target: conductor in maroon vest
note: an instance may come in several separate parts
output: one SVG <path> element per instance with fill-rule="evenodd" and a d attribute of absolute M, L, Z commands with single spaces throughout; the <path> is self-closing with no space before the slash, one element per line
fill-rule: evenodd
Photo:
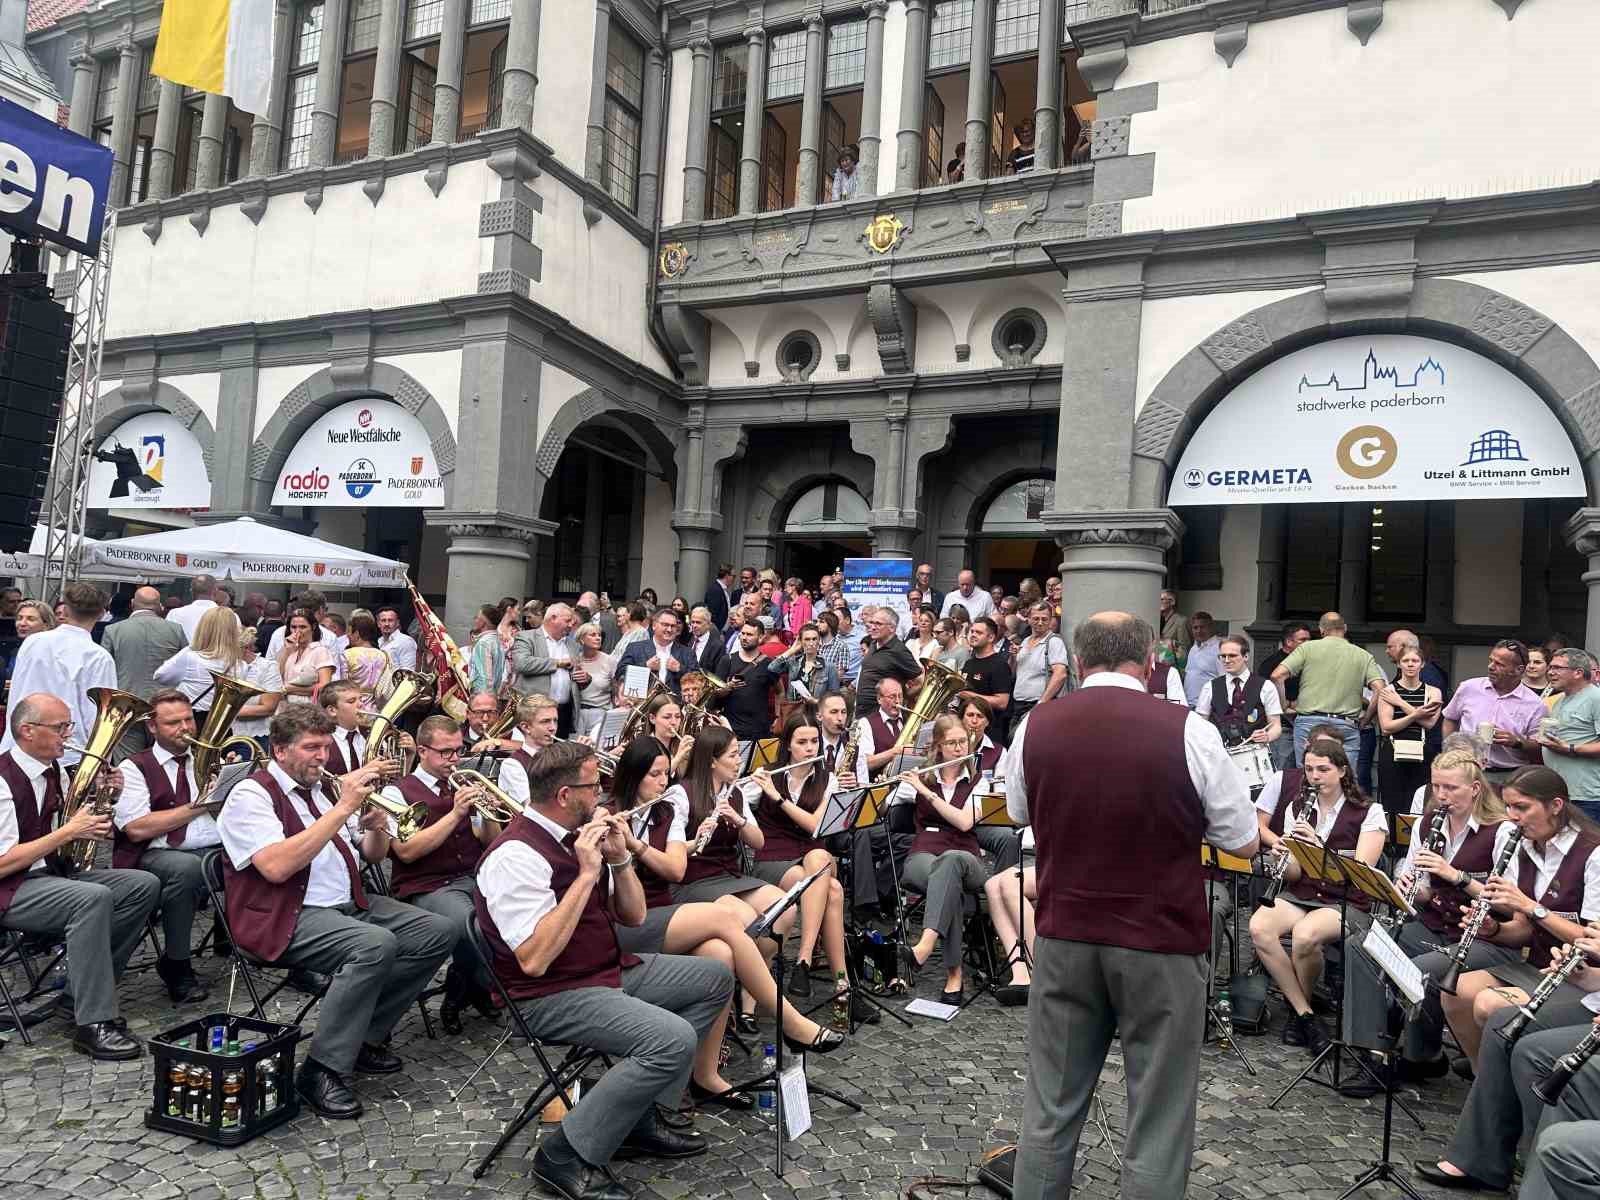
<path fill-rule="evenodd" d="M 119 1015 L 116 985 L 162 890 L 155 876 L 140 870 L 99 869 L 81 878 L 65 878 L 56 853 L 73 841 L 84 838 L 100 840 L 111 836 L 112 820 L 86 804 L 57 828 L 55 822 L 69 783 L 58 762 L 73 725 L 69 708 L 60 698 L 37 692 L 13 703 L 7 716 L 15 745 L 0 755 L 0 928 L 65 940 L 68 953 L 68 986 L 60 1007 L 70 1007 L 75 1025 L 73 1048 L 100 1060 L 120 1060 L 140 1057 L 140 1043 L 128 1034 Z"/>
<path fill-rule="evenodd" d="M 1021 824 L 1032 820 L 1037 846 L 1037 930 L 1029 1025 L 1053 1036 L 1030 1038 L 1028 1082 L 1014 1183 L 1017 1200 L 1042 1200 L 1069 1194 L 1079 1137 L 1112 1037 L 1120 1033 L 1130 1094 L 1120 1192 L 1125 1200 L 1167 1200 L 1185 1195 L 1194 1139 L 1198 1068 L 1205 1018 L 1205 960 L 1209 938 L 1200 850 L 1203 841 L 1243 858 L 1255 855 L 1258 838 L 1246 787 L 1209 722 L 1146 692 L 1154 630 L 1145 620 L 1117 611 L 1091 615 L 1073 633 L 1082 688 L 1028 714 L 1004 759 L 1008 813 Z"/>
<path fill-rule="evenodd" d="M 174 1003 L 200 1002 L 208 997 L 209 989 L 191 968 L 191 950 L 195 910 L 206 894 L 202 865 L 203 854 L 221 844 L 214 817 L 192 802 L 199 799 L 203 781 L 197 780 L 189 741 L 197 732 L 190 701 L 177 689 L 163 689 L 152 695 L 147 723 L 153 742 L 150 748 L 123 761 L 120 770 L 123 785 L 112 817 L 116 826 L 113 866 L 146 870 L 160 879 L 164 947 L 156 968 Z"/>
<path fill-rule="evenodd" d="M 343 776 L 335 797 L 320 785 L 328 757 L 333 723 L 319 707 L 291 704 L 273 716 L 269 736 L 273 762 L 235 787 L 218 819 L 223 844 L 227 915 L 235 944 L 268 962 L 333 976 L 321 1002 L 316 1031 L 295 1084 L 313 1110 L 332 1119 L 359 1117 L 363 1105 L 344 1079 L 352 1071 L 375 1075 L 400 1071 L 402 1063 L 384 1044 L 398 1019 L 409 1009 L 454 945 L 455 931 L 447 920 L 391 897 L 365 894 L 360 875 L 360 861 L 381 862 L 391 846 L 386 814 L 375 807 L 362 813 L 363 799 L 374 789 L 380 768 L 375 764 Z"/>
<path fill-rule="evenodd" d="M 429 815 L 422 829 L 404 842 L 394 841 L 391 848 L 394 864 L 391 883 L 393 895 L 450 921 L 457 935 L 440 1010 L 441 1024 L 450 1035 L 462 1033 L 461 1008 L 470 998 L 485 1016 L 494 1016 L 488 972 L 474 946 L 468 926 L 476 898 L 475 872 L 484 849 L 502 832 L 500 824 L 483 818 L 474 810 L 473 799 L 484 794 L 481 789 L 452 787 L 449 777 L 460 765 L 464 742 L 459 723 L 445 715 L 425 717 L 415 732 L 418 760 L 415 771 L 384 791 L 391 799 L 425 807 Z"/>
<path fill-rule="evenodd" d="M 698 1040 L 712 1027 L 730 998 L 734 979 L 727 967 L 710 959 L 666 954 L 624 955 L 618 947 L 612 921 L 638 927 L 647 915 L 644 892 L 620 831 L 592 821 L 600 787 L 596 752 L 586 745 L 562 742 L 544 749 L 532 767 L 530 802 L 489 849 L 479 867 L 476 920 L 491 953 L 491 968 L 537 1038 L 601 1050 L 615 1063 L 555 1129 L 541 1138 L 533 1162 L 534 1177 L 569 1200 L 626 1200 L 631 1194 L 604 1170 L 616 1151 L 676 1159 L 705 1152 L 704 1138 L 657 1123 L 655 1105 L 677 1106 L 690 1074 Z"/>

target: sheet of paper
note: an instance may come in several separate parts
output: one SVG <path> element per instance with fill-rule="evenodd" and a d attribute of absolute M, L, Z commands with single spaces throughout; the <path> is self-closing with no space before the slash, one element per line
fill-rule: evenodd
<path fill-rule="evenodd" d="M 902 1010 L 908 1014 L 926 1016 L 943 1021 L 948 1021 L 954 1018 L 960 1010 L 959 1007 L 921 998 L 912 1001 Z"/>
<path fill-rule="evenodd" d="M 1405 998 L 1412 1004 L 1420 1003 L 1424 999 L 1426 985 L 1422 970 L 1407 956 L 1382 925 L 1375 922 L 1370 926 L 1362 945 L 1363 949 L 1390 979 Z"/>
<path fill-rule="evenodd" d="M 801 701 L 813 702 L 815 698 L 802 682 L 798 680 L 791 681 L 791 688 Z"/>
<path fill-rule="evenodd" d="M 596 738 L 597 743 L 600 747 L 609 749 L 616 744 L 626 723 L 630 710 L 623 708 L 609 709 L 603 719 Z"/>
<path fill-rule="evenodd" d="M 786 1131 L 789 1140 L 796 1140 L 808 1131 L 812 1124 L 812 1118 L 803 1063 L 798 1063 L 782 1071 L 779 1080 Z"/>
<path fill-rule="evenodd" d="M 216 785 L 210 796 L 209 803 L 216 812 L 216 806 L 225 803 L 235 786 L 253 773 L 255 768 L 251 762 L 239 762 L 237 763 L 225 763 L 218 772 Z"/>
<path fill-rule="evenodd" d="M 649 693 L 651 680 L 651 672 L 647 667 L 640 665 L 629 665 L 625 671 L 623 694 L 629 697 L 641 698 Z"/>

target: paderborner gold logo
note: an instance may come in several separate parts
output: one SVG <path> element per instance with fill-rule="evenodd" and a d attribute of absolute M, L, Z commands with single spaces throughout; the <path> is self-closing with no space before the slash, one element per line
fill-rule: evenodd
<path fill-rule="evenodd" d="M 1353 478 L 1365 480 L 1377 478 L 1390 470 L 1398 459 L 1398 448 L 1396 440 L 1387 429 L 1375 425 L 1362 425 L 1350 429 L 1340 440 L 1335 454 L 1340 469 Z"/>

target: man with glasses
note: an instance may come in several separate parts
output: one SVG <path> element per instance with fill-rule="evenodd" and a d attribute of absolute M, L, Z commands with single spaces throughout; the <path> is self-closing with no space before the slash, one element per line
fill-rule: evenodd
<path fill-rule="evenodd" d="M 868 606 L 861 611 L 867 632 L 863 655 L 856 681 L 858 696 L 875 696 L 878 683 L 885 678 L 897 679 L 908 694 L 913 693 L 921 686 L 922 670 L 917 660 L 896 633 L 898 620 L 895 611 L 884 607 Z"/>
<path fill-rule="evenodd" d="M 435 715 L 423 719 L 416 733 L 417 765 L 410 775 L 383 790 L 386 797 L 409 806 L 422 805 L 429 815 L 420 830 L 404 841 L 395 840 L 390 848 L 394 863 L 391 886 L 393 895 L 448 920 L 457 935 L 440 1008 L 440 1022 L 447 1034 L 462 1033 L 461 1009 L 469 999 L 486 1018 L 494 1015 L 488 972 L 473 944 L 468 928 L 476 897 L 474 874 L 484 849 L 500 834 L 502 826 L 477 814 L 473 804 L 487 795 L 481 788 L 454 787 L 449 776 L 459 767 L 464 741 L 458 725 L 449 716 Z M 391 820 L 391 837 L 398 831 Z"/>
<path fill-rule="evenodd" d="M 1225 746 L 1234 747 L 1246 742 L 1264 745 L 1274 742 L 1281 736 L 1282 707 L 1277 689 L 1248 666 L 1248 644 L 1241 635 L 1221 638 L 1218 657 L 1222 670 L 1200 693 L 1195 708 L 1197 715 L 1208 719 L 1217 727 Z"/>
<path fill-rule="evenodd" d="M 11 748 L 0 755 L 0 928 L 66 941 L 69 980 L 57 1008 L 74 1021 L 73 1048 L 93 1058 L 107 1061 L 139 1058 L 142 1045 L 128 1033 L 119 1012 L 116 985 L 160 897 L 162 883 L 149 872 L 131 869 L 99 869 L 79 880 L 65 877 L 56 854 L 77 839 L 101 840 L 112 836 L 112 817 L 86 804 L 57 828 L 52 828 L 68 784 L 59 764 L 65 742 L 75 727 L 66 704 L 53 695 L 28 694 L 12 705 L 8 727 L 13 736 Z M 110 772 L 114 787 L 120 791 L 121 776 Z"/>
<path fill-rule="evenodd" d="M 1521 642 L 1508 638 L 1497 643 L 1490 652 L 1486 676 L 1463 681 L 1442 712 L 1444 736 L 1461 730 L 1489 744 L 1485 775 L 1498 786 L 1517 769 L 1540 761 L 1539 722 L 1547 713 L 1540 697 L 1522 682 L 1527 662 L 1527 651 Z"/>
<path fill-rule="evenodd" d="M 1583 650 L 1566 648 L 1557 651 L 1550 661 L 1549 680 L 1562 692 L 1549 713 L 1554 725 L 1553 733 L 1536 738 L 1542 750 L 1544 764 L 1558 772 L 1566 782 L 1571 800 L 1592 819 L 1600 819 L 1600 691 L 1589 682 L 1594 662 Z"/>

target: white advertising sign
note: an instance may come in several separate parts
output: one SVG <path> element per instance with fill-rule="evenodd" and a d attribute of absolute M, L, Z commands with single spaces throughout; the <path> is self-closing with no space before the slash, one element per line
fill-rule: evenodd
<path fill-rule="evenodd" d="M 177 418 L 166 412 L 149 412 L 123 422 L 99 444 L 90 463 L 88 508 L 95 509 L 203 509 L 210 506 L 211 483 L 198 439 Z"/>
<path fill-rule="evenodd" d="M 374 397 L 344 403 L 320 417 L 301 437 L 285 462 L 275 486 L 272 504 L 317 507 L 443 507 L 443 483 L 428 434 L 419 421 L 395 403 Z"/>
<path fill-rule="evenodd" d="M 1523 497 L 1585 496 L 1582 468 L 1568 436 L 1549 407 L 1527 384 L 1489 359 L 1453 344 L 1409 335 L 1344 337 L 1309 347 L 1271 363 L 1234 388 L 1200 424 L 1174 473 L 1167 503 L 1173 506 Z"/>

